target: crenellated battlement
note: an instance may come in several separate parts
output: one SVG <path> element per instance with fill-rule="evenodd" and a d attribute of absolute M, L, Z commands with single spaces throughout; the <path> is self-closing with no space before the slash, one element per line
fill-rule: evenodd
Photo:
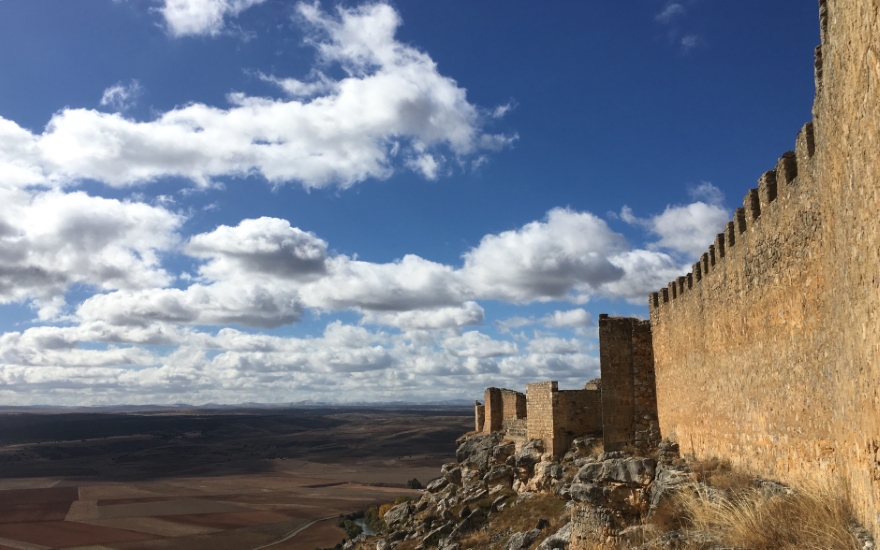
<path fill-rule="evenodd" d="M 846 486 L 849 503 L 860 520 L 877 536 L 880 532 L 880 357 L 880 167 L 880 15 L 876 0 L 819 0 L 821 45 L 814 52 L 815 97 L 811 121 L 797 135 L 794 150 L 783 154 L 746 194 L 730 221 L 688 273 L 649 296 L 657 391 L 657 406 L 661 432 L 678 440 L 682 453 L 726 459 L 749 470 L 796 485 L 821 479 Z"/>
<path fill-rule="evenodd" d="M 764 173 L 758 180 L 758 187 L 749 189 L 743 199 L 743 206 L 735 210 L 733 218 L 716 237 L 714 242 L 693 266 L 691 272 L 669 283 L 667 287 L 649 295 L 649 308 L 652 317 L 659 321 L 665 308 L 681 299 L 687 299 L 700 294 L 704 283 L 720 270 L 746 268 L 742 265 L 729 268 L 728 264 L 756 260 L 738 252 L 748 246 L 757 246 L 757 241 L 772 241 L 776 236 L 772 232 L 776 227 L 768 230 L 765 220 L 769 218 L 778 218 L 781 210 L 796 197 L 800 183 L 798 177 L 799 165 L 810 165 L 815 151 L 814 123 L 810 122 L 803 127 L 797 136 L 795 151 L 788 151 L 779 158 L 775 168 Z M 761 265 L 751 265 L 751 269 L 761 269 Z"/>

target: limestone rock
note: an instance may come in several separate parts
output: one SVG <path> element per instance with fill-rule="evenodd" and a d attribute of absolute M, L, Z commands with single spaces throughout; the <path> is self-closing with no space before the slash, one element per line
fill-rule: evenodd
<path fill-rule="evenodd" d="M 449 484 L 449 481 L 445 477 L 441 477 L 432 481 L 426 486 L 425 490 L 429 493 L 437 493 Z"/>
<path fill-rule="evenodd" d="M 514 462 L 517 467 L 524 468 L 531 470 L 535 464 L 539 463 L 544 452 L 544 444 L 542 440 L 531 440 L 525 444 L 515 456 Z"/>
<path fill-rule="evenodd" d="M 499 485 L 510 488 L 513 480 L 513 470 L 509 466 L 503 465 L 494 466 L 484 477 L 483 480 L 486 485 L 490 487 Z"/>
<path fill-rule="evenodd" d="M 505 463 L 509 457 L 515 455 L 515 444 L 512 442 L 505 442 L 494 447 L 492 451 L 492 458 L 498 463 Z"/>
<path fill-rule="evenodd" d="M 536 550 L 563 550 L 567 549 L 570 543 L 571 535 L 571 523 L 568 523 L 553 534 L 544 539 L 539 545 Z"/>
<path fill-rule="evenodd" d="M 480 434 L 467 437 L 458 448 L 456 452 L 456 459 L 458 463 L 469 468 L 484 471 L 488 468 L 492 450 L 501 442 L 502 436 L 496 432 L 489 434 Z"/>
<path fill-rule="evenodd" d="M 656 476 L 650 488 L 650 497 L 649 502 L 651 510 L 656 510 L 660 503 L 674 494 L 683 486 L 691 482 L 691 478 L 688 472 L 670 467 L 663 466 L 659 468 Z"/>
<path fill-rule="evenodd" d="M 392 529 L 403 526 L 409 519 L 412 512 L 410 503 L 402 503 L 393 507 L 384 514 L 383 519 L 388 527 Z"/>
<path fill-rule="evenodd" d="M 441 468 L 441 474 L 450 484 L 461 485 L 462 481 L 462 473 L 461 469 L 457 463 L 449 463 L 443 465 Z"/>
<path fill-rule="evenodd" d="M 504 550 L 526 550 L 541 534 L 541 530 L 534 529 L 529 531 L 514 533 L 510 538 L 504 548 Z"/>
<path fill-rule="evenodd" d="M 640 485 L 648 485 L 654 477 L 655 471 L 655 462 L 648 458 L 634 457 L 630 458 L 612 458 L 599 462 L 586 464 L 578 471 L 577 480 L 588 483 L 605 482 L 613 482 Z"/>

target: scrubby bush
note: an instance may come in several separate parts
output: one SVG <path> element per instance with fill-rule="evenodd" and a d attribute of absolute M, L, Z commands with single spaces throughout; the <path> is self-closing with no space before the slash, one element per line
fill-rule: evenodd
<path fill-rule="evenodd" d="M 423 489 L 423 485 L 422 484 L 417 478 L 412 478 L 414 479 L 408 480 L 406 486 L 410 489 L 414 489 L 418 490 Z"/>
<path fill-rule="evenodd" d="M 385 531 L 387 527 L 380 513 L 381 508 L 374 506 L 367 508 L 364 514 L 364 524 L 377 533 L 381 533 Z"/>
<path fill-rule="evenodd" d="M 352 517 L 341 515 L 337 520 L 337 526 L 341 528 L 346 532 L 346 536 L 351 540 L 361 534 L 363 530 L 358 524 L 354 522 Z"/>

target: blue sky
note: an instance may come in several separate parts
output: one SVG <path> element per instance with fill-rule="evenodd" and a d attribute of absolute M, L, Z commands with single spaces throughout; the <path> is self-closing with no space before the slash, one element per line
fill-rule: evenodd
<path fill-rule="evenodd" d="M 554 380 L 571 389 L 598 375 L 596 320 L 601 313 L 647 316 L 647 295 L 688 270 L 756 181 L 789 148 L 809 115 L 813 95 L 812 52 L 819 39 L 815 5 L 801 2 L 709 2 L 705 0 L 541 3 L 480 2 L 302 3 L 274 0 L 85 0 L 47 3 L 0 0 L 0 370 L 0 401 L 6 404 L 56 404 L 428 401 L 476 397 L 489 384 L 522 389 L 527 381 Z"/>

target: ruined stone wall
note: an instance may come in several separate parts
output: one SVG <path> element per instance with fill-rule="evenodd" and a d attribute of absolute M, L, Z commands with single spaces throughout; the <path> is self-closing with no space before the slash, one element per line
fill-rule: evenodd
<path fill-rule="evenodd" d="M 485 418 L 485 406 L 477 401 L 475 404 L 475 431 L 482 432 L 484 428 Z"/>
<path fill-rule="evenodd" d="M 527 402 L 527 435 L 528 439 L 543 439 L 545 446 L 545 450 L 553 449 L 554 429 L 553 413 L 558 394 L 558 382 L 546 382 L 527 384 L 526 388 Z"/>
<path fill-rule="evenodd" d="M 560 390 L 559 395 L 560 408 L 562 412 L 560 419 L 564 429 L 572 432 L 577 436 L 601 433 L 602 427 L 601 394 L 599 390 Z"/>
<path fill-rule="evenodd" d="M 656 426 L 657 417 L 651 323 L 634 318 L 612 317 L 602 314 L 599 322 L 601 383 L 602 391 L 602 417 L 604 446 L 606 450 L 616 450 L 628 445 L 648 443 L 645 435 L 652 426 Z"/>
<path fill-rule="evenodd" d="M 526 396 L 522 393 L 507 389 L 501 389 L 502 403 L 502 413 L 504 419 L 522 419 L 526 418 L 527 413 Z"/>
<path fill-rule="evenodd" d="M 820 5 L 821 46 L 816 55 L 817 92 L 812 121 L 797 135 L 795 153 L 786 153 L 745 197 L 743 206 L 690 273 L 649 298 L 656 368 L 657 403 L 662 433 L 676 437 L 684 453 L 726 458 L 743 467 L 795 484 L 819 476 L 844 479 L 850 488 L 851 501 L 860 520 L 880 536 L 880 286 L 880 93 L 880 4 L 875 0 L 828 0 Z"/>
<path fill-rule="evenodd" d="M 499 432 L 502 428 L 503 420 L 503 404 L 502 391 L 498 388 L 490 387 L 485 390 L 484 397 L 484 416 L 483 433 Z"/>
<path fill-rule="evenodd" d="M 601 416 L 601 393 L 597 390 L 558 390 L 558 382 L 552 381 L 527 385 L 527 439 L 543 439 L 546 450 L 556 456 L 561 456 L 569 449 L 572 441 L 577 437 L 600 433 L 602 429 Z"/>

